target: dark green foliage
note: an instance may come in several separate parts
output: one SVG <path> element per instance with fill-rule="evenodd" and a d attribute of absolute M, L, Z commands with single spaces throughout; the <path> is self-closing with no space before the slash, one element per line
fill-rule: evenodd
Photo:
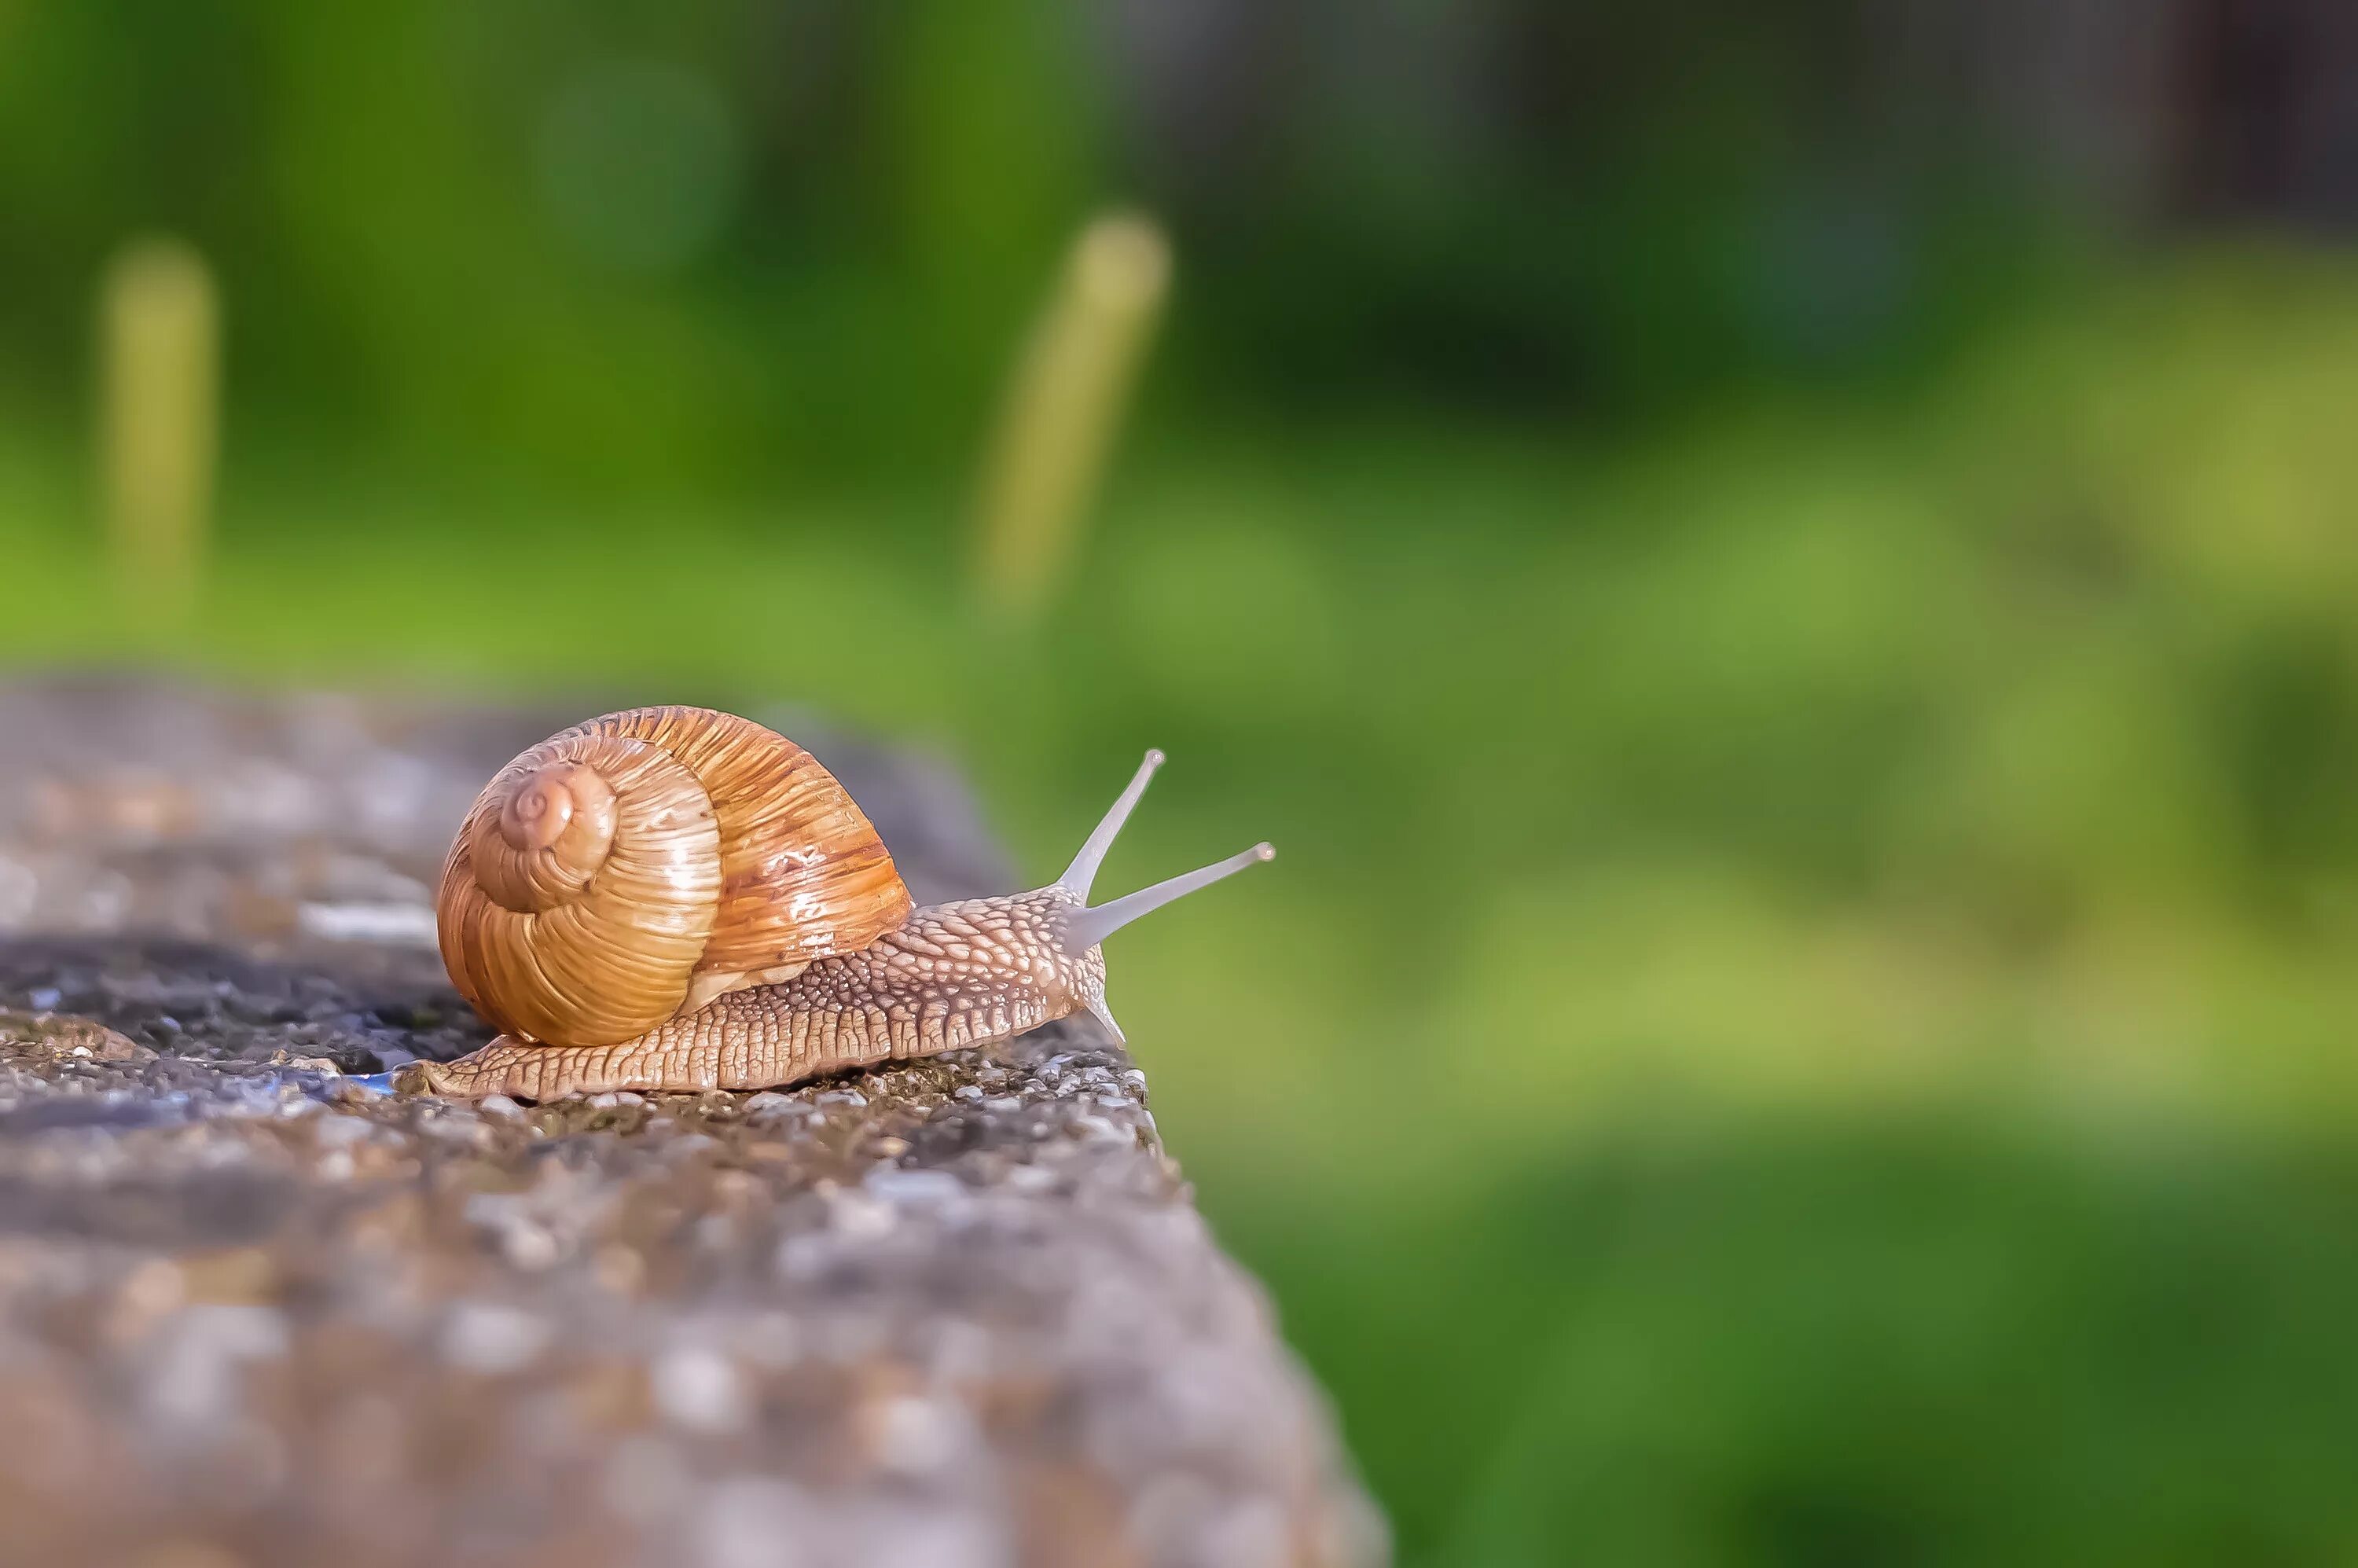
<path fill-rule="evenodd" d="M 1585 1142 L 1484 1187 L 1451 1217 L 1369 1207 L 1340 1226 L 1291 1232 L 1264 1206 L 1236 1205 L 1225 1229 L 1272 1279 L 1314 1362 L 1338 1393 L 1364 1463 L 1394 1508 L 1409 1563 L 1438 1564 L 1646 1563 L 2284 1563 L 2332 1561 L 2358 1526 L 2342 1458 L 2358 1440 L 2358 1360 L 2345 1344 L 2358 1293 L 2347 1225 L 2358 1204 L 2358 1158 L 2345 1146 L 2269 1152 L 2154 1132 L 2090 1143 L 2085 1130 L 1943 1117 L 1882 1125 L 1807 1120 Z"/>
<path fill-rule="evenodd" d="M 1526 417 L 1570 409 L 1627 420 L 1746 379 L 1847 376 L 1913 362 L 2018 288 L 2059 228 L 2039 218 L 2037 163 L 1996 158 L 1962 105 L 1935 95 L 1901 124 L 1885 104 L 1909 63 L 1884 58 L 1866 19 L 1817 0 L 1762 11 L 1727 0 L 1650 9 L 1521 0 L 1464 7 L 1382 0 L 1145 9 L 1029 0 L 700 0 L 675 5 L 438 0 L 356 7 L 289 0 L 89 0 L 12 9 L 0 27 L 0 353 L 45 403 L 78 373 L 93 266 L 127 233 L 162 226 L 191 238 L 224 274 L 239 394 L 314 441 L 384 443 L 583 489 L 745 493 L 784 478 L 839 481 L 965 462 L 1013 338 L 1067 237 L 1094 207 L 1141 200 L 1175 228 L 1188 323 L 1171 373 L 1196 406 L 1283 420 L 1435 401 Z"/>

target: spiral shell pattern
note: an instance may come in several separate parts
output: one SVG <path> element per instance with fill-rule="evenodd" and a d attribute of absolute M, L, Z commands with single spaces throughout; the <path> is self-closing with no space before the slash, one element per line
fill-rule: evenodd
<path fill-rule="evenodd" d="M 748 720 L 707 709 L 663 707 L 609 715 L 560 733 L 521 754 L 490 782 L 461 827 L 445 865 L 437 903 L 439 944 L 454 984 L 489 1022 L 520 1040 L 574 1046 L 628 1041 L 722 990 L 786 979 L 820 955 L 860 949 L 906 920 L 912 902 L 874 828 L 831 774 L 795 743 Z"/>

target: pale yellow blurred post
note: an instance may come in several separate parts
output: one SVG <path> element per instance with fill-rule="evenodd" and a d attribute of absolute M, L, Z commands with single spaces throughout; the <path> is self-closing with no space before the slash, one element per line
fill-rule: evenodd
<path fill-rule="evenodd" d="M 1011 378 L 996 436 L 983 468 L 977 511 L 979 588 L 986 601 L 997 611 L 1028 618 L 1041 611 L 1070 566 L 1098 480 L 1167 296 L 1172 270 L 1171 249 L 1160 227 L 1145 216 L 1109 213 L 1093 220 L 1076 240 L 1057 288 Z"/>
<path fill-rule="evenodd" d="M 99 308 L 101 459 L 109 545 L 124 609 L 135 622 L 166 626 L 182 622 L 196 604 L 207 551 L 218 445 L 220 375 L 219 309 L 215 285 L 203 258 L 178 239 L 157 238 L 135 241 L 120 251 L 104 272 Z"/>

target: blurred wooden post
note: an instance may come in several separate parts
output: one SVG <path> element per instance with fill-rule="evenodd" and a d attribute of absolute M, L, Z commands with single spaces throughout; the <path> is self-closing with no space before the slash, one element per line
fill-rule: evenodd
<path fill-rule="evenodd" d="M 984 464 L 977 508 L 978 588 L 990 609 L 1023 619 L 1039 615 L 1069 568 L 1107 457 L 1168 292 L 1172 265 L 1168 241 L 1152 219 L 1111 213 L 1090 222 L 1075 243 L 1059 284 L 1011 375 L 995 438 Z"/>
<path fill-rule="evenodd" d="M 176 239 L 135 240 L 118 253 L 106 270 L 101 288 L 99 334 L 102 471 L 108 537 L 122 607 L 131 622 L 166 628 L 183 622 L 196 604 L 207 547 L 218 443 L 220 351 L 217 294 L 210 270 L 196 250 Z"/>

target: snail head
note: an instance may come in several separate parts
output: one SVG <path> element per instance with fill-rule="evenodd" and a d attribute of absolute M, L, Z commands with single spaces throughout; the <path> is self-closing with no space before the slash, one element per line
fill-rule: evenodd
<path fill-rule="evenodd" d="M 1266 841 L 1233 856 L 1093 907 L 1087 904 L 1091 885 L 1105 858 L 1165 755 L 1159 750 L 1150 750 L 1129 784 L 1098 825 L 1065 872 L 1048 891 L 1056 903 L 1057 940 L 1065 956 L 1079 964 L 1083 977 L 1076 999 L 1120 1044 L 1125 1038 L 1103 1000 L 1103 957 L 1095 951 L 1108 935 L 1158 908 L 1274 856 L 1273 847 Z"/>

